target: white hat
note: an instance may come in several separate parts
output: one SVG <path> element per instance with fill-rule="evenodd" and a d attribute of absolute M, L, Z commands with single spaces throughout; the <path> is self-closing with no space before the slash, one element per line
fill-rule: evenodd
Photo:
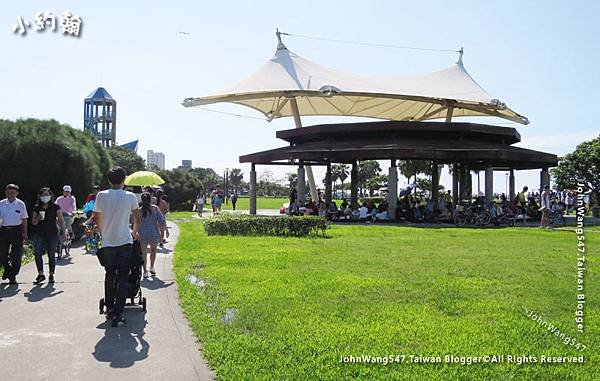
<path fill-rule="evenodd" d="M 67 185 L 63 186 L 63 191 L 67 192 L 71 192 L 72 190 L 71 186 L 70 185 Z"/>

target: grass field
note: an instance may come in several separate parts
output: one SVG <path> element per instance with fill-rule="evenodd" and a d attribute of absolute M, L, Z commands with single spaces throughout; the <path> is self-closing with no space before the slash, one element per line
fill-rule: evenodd
<path fill-rule="evenodd" d="M 577 335 L 574 320 L 576 285 L 576 238 L 573 232 L 527 229 L 432 229 L 386 226 L 333 226 L 329 232 L 330 238 L 206 237 L 200 221 L 179 222 L 181 235 L 176 248 L 175 265 L 181 303 L 193 330 L 202 344 L 205 357 L 222 380 L 255 379 L 286 379 L 295 380 L 326 379 L 491 380 L 495 379 L 578 380 L 596 379 L 600 373 L 600 321 L 598 255 L 588 255 L 586 282 L 586 334 Z M 587 364 L 482 364 L 466 365 L 394 363 L 389 365 L 340 363 L 341 356 L 381 356 L 396 355 L 443 356 L 448 354 L 463 356 L 503 355 L 560 356 L 585 354 Z M 526 310 L 534 311 L 569 336 L 574 337 L 588 347 L 579 353 L 527 316 Z M 588 250 L 598 250 L 600 234 L 587 233 Z M 190 283 L 189 274 L 206 283 L 199 285 Z"/>
<path fill-rule="evenodd" d="M 277 198 L 261 197 L 257 197 L 257 209 L 280 209 L 284 203 L 290 202 L 288 198 Z M 239 197 L 236 205 L 236 209 L 243 210 L 249 210 L 249 197 Z M 232 205 L 230 201 L 228 204 L 223 204 L 222 207 L 223 210 L 232 210 Z M 210 207 L 209 203 L 206 209 Z"/>

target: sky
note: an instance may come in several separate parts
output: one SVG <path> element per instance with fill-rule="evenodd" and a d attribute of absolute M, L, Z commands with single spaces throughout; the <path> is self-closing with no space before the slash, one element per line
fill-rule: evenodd
<path fill-rule="evenodd" d="M 0 118 L 52 118 L 82 130 L 84 98 L 101 84 L 117 101 L 117 144 L 140 139 L 139 154 L 145 158 L 148 148 L 165 154 L 167 168 L 179 166 L 182 159 L 192 159 L 194 167 L 212 167 L 218 172 L 235 167 L 242 168 L 248 180 L 249 165 L 237 162 L 240 155 L 286 145 L 275 138 L 275 131 L 294 127 L 292 118 L 283 118 L 270 123 L 259 119 L 261 114 L 241 106 L 220 103 L 207 108 L 255 118 L 246 118 L 180 106 L 183 98 L 213 94 L 250 75 L 274 54 L 276 46 L 275 28 L 294 34 L 372 43 L 447 49 L 465 48 L 463 60 L 466 69 L 485 90 L 531 121 L 527 127 L 494 118 L 466 118 L 470 121 L 516 127 L 522 137 L 521 146 L 562 155 L 573 150 L 578 143 L 596 137 L 600 132 L 593 110 L 598 108 L 600 82 L 599 1 L 566 2 L 562 1 L 514 1 L 492 2 L 470 1 L 309 1 L 293 2 L 271 1 L 106 1 L 98 2 L 21 0 L 0 4 L 0 49 L 4 53 L 0 61 Z M 363 75 L 407 75 L 425 73 L 448 67 L 458 59 L 457 54 L 352 45 L 290 37 L 284 37 L 285 46 L 305 58 L 332 68 Z M 58 18 L 66 10 L 82 17 L 83 25 L 80 38 L 47 31 L 37 32 L 33 26 L 24 37 L 12 32 L 19 15 L 33 24 L 37 12 L 53 12 Z M 539 171 L 517 171 L 516 186 L 539 186 Z M 494 191 L 506 192 L 505 172 L 495 173 Z M 330 117 L 304 117 L 303 125 L 341 121 Z M 293 167 L 269 167 L 278 179 Z M 440 181 L 448 188 L 452 183 L 446 169 Z M 315 179 L 320 183 L 323 170 L 315 168 Z M 382 162 L 385 174 L 389 164 Z"/>

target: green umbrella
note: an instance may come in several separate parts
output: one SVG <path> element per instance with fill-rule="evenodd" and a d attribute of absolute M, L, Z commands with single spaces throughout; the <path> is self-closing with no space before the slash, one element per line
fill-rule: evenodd
<path fill-rule="evenodd" d="M 160 176 L 153 172 L 149 171 L 137 171 L 128 176 L 125 180 L 125 185 L 132 186 L 147 186 L 160 185 L 166 183 Z"/>

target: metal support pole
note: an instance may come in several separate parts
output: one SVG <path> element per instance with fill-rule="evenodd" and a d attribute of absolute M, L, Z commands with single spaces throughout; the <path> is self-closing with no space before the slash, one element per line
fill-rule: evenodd
<path fill-rule="evenodd" d="M 450 123 L 452 119 L 453 113 L 454 108 L 451 106 L 450 105 L 447 109 L 447 113 L 445 122 L 448 123 Z"/>
<path fill-rule="evenodd" d="M 256 173 L 255 164 L 253 163 L 252 162 L 251 166 L 249 186 L 249 193 L 250 201 L 249 199 L 250 204 L 249 209 L 250 207 L 249 213 L 253 215 L 256 215 L 257 211 L 256 194 L 257 196 L 256 190 L 257 192 L 256 185 Z"/>
<path fill-rule="evenodd" d="M 311 166 L 305 166 L 307 176 L 311 195 L 311 197 L 314 202 L 318 202 L 318 194 L 313 175 L 312 168 Z M 296 128 L 302 128 L 302 125 L 301 121 L 298 107 L 297 102 L 295 98 L 290 98 L 290 104 L 293 115 Z"/>
<path fill-rule="evenodd" d="M 351 208 L 355 209 L 358 208 L 358 163 L 355 161 L 353 161 L 351 171 L 351 195 L 350 200 Z"/>
<path fill-rule="evenodd" d="M 392 159 L 389 171 L 388 184 L 388 192 L 387 196 L 388 208 L 388 218 L 393 221 L 396 217 L 397 204 L 398 196 L 398 176 L 396 160 Z"/>

